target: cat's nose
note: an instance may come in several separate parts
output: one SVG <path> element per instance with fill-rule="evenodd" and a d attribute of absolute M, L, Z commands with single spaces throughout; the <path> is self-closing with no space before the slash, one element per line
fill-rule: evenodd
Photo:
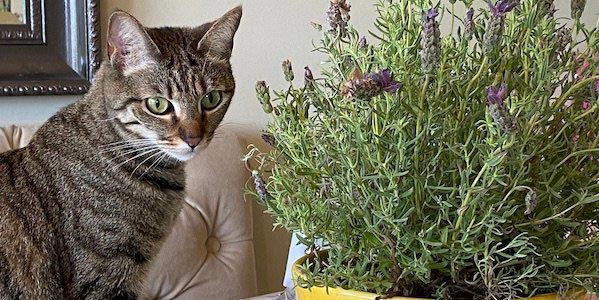
<path fill-rule="evenodd" d="M 201 138 L 197 137 L 198 138 L 186 137 L 185 136 L 184 140 L 189 146 L 192 150 L 196 148 L 199 144 L 201 140 Z"/>
<path fill-rule="evenodd" d="M 192 150 L 198 146 L 202 139 L 202 130 L 199 123 L 195 120 L 182 120 L 180 126 L 179 131 L 179 135 L 184 142 L 187 143 Z"/>

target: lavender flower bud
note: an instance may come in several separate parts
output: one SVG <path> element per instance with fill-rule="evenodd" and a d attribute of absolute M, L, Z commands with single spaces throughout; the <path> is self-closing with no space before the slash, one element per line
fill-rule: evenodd
<path fill-rule="evenodd" d="M 584 11 L 586 4 L 586 0 L 571 0 L 571 17 L 574 19 L 580 19 Z"/>
<path fill-rule="evenodd" d="M 271 102 L 270 101 L 270 97 L 269 88 L 266 84 L 265 81 L 257 81 L 256 84 L 255 88 L 257 96 L 257 97 L 261 103 Z"/>
<path fill-rule="evenodd" d="M 259 100 L 262 105 L 263 111 L 266 113 L 270 113 L 274 110 L 270 102 L 270 95 L 269 88 L 264 81 L 258 81 L 255 88 L 258 100 Z"/>
<path fill-rule="evenodd" d="M 274 136 L 270 134 L 266 133 L 263 133 L 261 136 L 262 140 L 272 147 L 276 147 L 276 141 Z"/>
<path fill-rule="evenodd" d="M 507 95 L 507 84 L 502 84 L 500 88 L 498 88 L 491 86 L 487 88 L 487 96 L 489 108 L 489 112 L 496 124 L 498 124 L 503 131 L 507 133 L 515 133 L 519 131 L 519 127 L 517 122 L 505 106 L 504 100 Z"/>
<path fill-rule="evenodd" d="M 350 18 L 349 14 L 351 6 L 345 2 L 347 0 L 331 0 L 329 7 L 326 13 L 327 15 L 327 20 L 331 28 L 330 31 L 335 34 L 340 33 L 341 36 L 345 36 L 347 32 L 348 22 Z"/>
<path fill-rule="evenodd" d="M 264 181 L 256 170 L 252 170 L 252 175 L 255 185 L 256 191 L 262 203 L 266 203 L 268 199 L 268 192 L 266 188 L 266 185 Z"/>
<path fill-rule="evenodd" d="M 547 16 L 552 17 L 553 17 L 556 11 L 557 11 L 554 2 L 554 0 L 544 0 L 544 1 L 543 5 L 546 12 L 547 12 Z"/>
<path fill-rule="evenodd" d="M 567 46 L 572 43 L 572 36 L 571 29 L 568 28 L 564 26 L 556 31 L 556 39 L 557 49 L 560 53 L 566 50 Z"/>
<path fill-rule="evenodd" d="M 474 34 L 475 30 L 474 13 L 474 9 L 470 8 L 467 13 L 466 18 L 465 25 L 464 23 L 465 31 L 465 37 L 467 40 L 471 40 Z"/>
<path fill-rule="evenodd" d="M 387 69 L 364 76 L 359 69 L 355 69 L 352 73 L 352 78 L 341 84 L 340 91 L 341 95 L 348 99 L 358 99 L 368 101 L 373 97 L 379 95 L 383 92 L 395 93 L 401 88 L 401 84 L 393 79 L 391 72 Z"/>
<path fill-rule="evenodd" d="M 526 210 L 523 214 L 528 215 L 532 213 L 536 207 L 537 205 L 537 195 L 535 191 L 531 190 L 526 194 L 525 199 Z"/>
<path fill-rule="evenodd" d="M 271 102 L 265 102 L 267 103 L 263 103 L 262 108 L 265 113 L 269 114 L 273 112 L 273 106 L 269 103 Z"/>
<path fill-rule="evenodd" d="M 294 78 L 294 74 L 292 68 L 291 62 L 289 60 L 285 60 L 282 64 L 282 67 L 285 78 L 286 81 L 291 82 L 292 82 Z"/>
<path fill-rule="evenodd" d="M 439 24 L 435 19 L 438 15 L 438 11 L 431 7 L 424 15 L 421 45 L 421 54 L 420 52 L 423 72 L 430 74 L 434 72 L 440 63 L 441 46 Z"/>
<path fill-rule="evenodd" d="M 364 49 L 368 47 L 368 44 L 366 39 L 365 36 L 363 36 L 359 39 L 358 43 L 358 47 L 362 49 Z"/>
<path fill-rule="evenodd" d="M 312 27 L 319 31 L 323 30 L 322 29 L 322 25 L 318 23 L 314 22 L 309 23 L 313 26 Z"/>
<path fill-rule="evenodd" d="M 514 9 L 519 3 L 518 1 L 510 0 L 501 0 L 497 1 L 495 5 L 492 4 L 491 0 L 487 0 L 490 10 L 492 14 L 487 24 L 485 34 L 483 38 L 483 50 L 486 54 L 490 54 L 497 48 L 501 45 L 504 30 L 505 16 L 506 13 Z"/>

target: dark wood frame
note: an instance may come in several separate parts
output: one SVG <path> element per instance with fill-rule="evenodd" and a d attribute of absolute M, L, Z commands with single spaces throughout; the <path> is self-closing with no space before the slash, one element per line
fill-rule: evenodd
<path fill-rule="evenodd" d="M 26 0 L 24 19 L 26 24 L 16 25 L 0 25 L 0 96 L 19 95 L 37 95 L 82 94 L 87 91 L 94 74 L 100 64 L 100 45 L 99 0 Z"/>

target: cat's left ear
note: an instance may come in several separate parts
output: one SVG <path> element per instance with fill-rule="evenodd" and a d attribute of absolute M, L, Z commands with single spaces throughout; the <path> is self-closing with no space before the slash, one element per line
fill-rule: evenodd
<path fill-rule="evenodd" d="M 124 75 L 128 75 L 137 71 L 155 66 L 157 65 L 160 52 L 158 48 L 141 24 L 132 16 L 123 11 L 117 10 L 111 14 L 108 23 L 107 48 L 108 56 L 109 60 L 114 68 L 118 70 Z"/>
<path fill-rule="evenodd" d="M 230 59 L 233 47 L 233 42 L 234 36 L 239 26 L 242 14 L 242 10 L 241 6 L 239 6 L 224 14 L 224 15 L 214 22 L 210 28 L 203 37 L 198 44 L 198 50 L 206 55 L 209 59 L 224 60 Z"/>

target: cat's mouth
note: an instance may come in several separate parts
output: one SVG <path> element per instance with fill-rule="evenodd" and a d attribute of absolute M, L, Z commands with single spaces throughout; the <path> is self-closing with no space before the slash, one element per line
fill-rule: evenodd
<path fill-rule="evenodd" d="M 206 146 L 204 142 L 203 142 L 193 148 L 184 143 L 173 144 L 167 145 L 161 145 L 161 150 L 171 157 L 177 160 L 185 162 L 190 160 L 196 155 L 203 150 Z"/>

